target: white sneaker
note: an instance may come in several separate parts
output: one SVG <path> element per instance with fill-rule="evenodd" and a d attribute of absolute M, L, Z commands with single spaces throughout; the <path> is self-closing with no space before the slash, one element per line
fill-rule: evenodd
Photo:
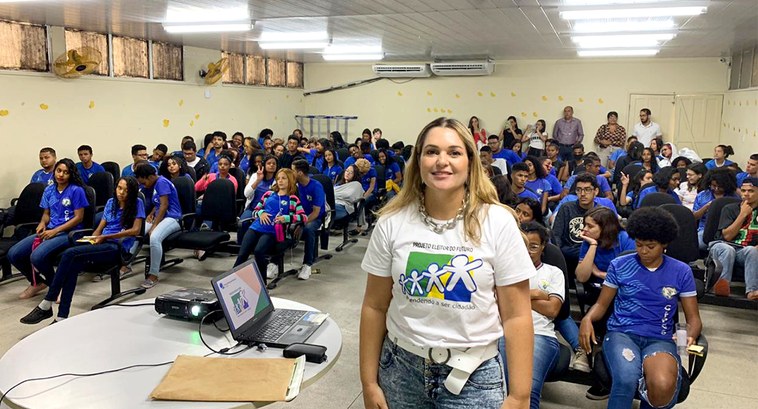
<path fill-rule="evenodd" d="M 304 264 L 301 268 L 298 274 L 298 279 L 303 280 L 308 280 L 311 275 L 311 266 L 309 265 Z"/>
<path fill-rule="evenodd" d="M 589 373 L 591 370 L 589 364 L 588 358 L 584 350 L 583 351 L 581 348 L 575 351 L 575 356 L 573 367 L 574 370 L 586 373 Z"/>
<path fill-rule="evenodd" d="M 277 265 L 273 263 L 269 263 L 267 267 L 267 278 L 269 279 L 273 279 L 277 278 L 278 274 L 278 267 Z"/>

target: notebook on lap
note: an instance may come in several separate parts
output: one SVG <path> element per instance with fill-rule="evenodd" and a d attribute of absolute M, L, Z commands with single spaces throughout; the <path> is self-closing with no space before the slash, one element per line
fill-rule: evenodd
<path fill-rule="evenodd" d="M 321 312 L 284 309 L 275 309 L 272 303 L 265 284 L 254 260 L 250 260 L 212 279 L 211 283 L 221 305 L 234 340 L 249 345 L 264 343 L 268 346 L 282 348 L 295 343 L 303 343 L 314 333 L 329 315 Z"/>

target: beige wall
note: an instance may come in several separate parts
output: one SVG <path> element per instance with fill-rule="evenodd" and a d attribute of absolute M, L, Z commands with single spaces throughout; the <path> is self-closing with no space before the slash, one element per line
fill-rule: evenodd
<path fill-rule="evenodd" d="M 747 159 L 751 154 L 758 153 L 758 87 L 747 90 L 725 92 L 723 107 L 721 134 L 721 143 L 733 147 L 735 155 L 729 158 L 737 163 L 744 169 Z"/>
<path fill-rule="evenodd" d="M 573 105 L 576 117 L 582 120 L 586 135 L 594 135 L 599 125 L 605 122 L 607 112 L 613 110 L 619 112 L 621 124 L 628 125 L 629 94 L 670 94 L 723 92 L 727 86 L 727 68 L 715 58 L 697 59 L 543 61 L 502 61 L 497 63 L 494 75 L 485 77 L 438 77 L 391 81 L 386 79 L 381 81 L 348 89 L 305 97 L 305 109 L 310 114 L 333 114 L 356 115 L 360 118 L 351 125 L 349 139 L 354 140 L 363 128 L 381 127 L 388 139 L 412 142 L 421 128 L 432 119 L 445 114 L 467 122 L 471 115 L 478 116 L 489 133 L 500 132 L 507 116 L 516 115 L 522 128 L 540 118 L 545 119 L 550 132 L 565 105 Z M 356 80 L 374 77 L 369 64 L 337 65 L 331 64 L 307 64 L 305 74 L 305 91 L 322 89 Z"/>
<path fill-rule="evenodd" d="M 279 136 L 286 136 L 297 126 L 293 116 L 303 110 L 302 90 L 220 85 L 209 87 L 197 84 L 197 70 L 204 64 L 218 58 L 218 51 L 187 48 L 185 52 L 186 82 L 178 82 L 86 77 L 74 80 L 61 80 L 51 74 L 0 72 L 0 139 L 3 145 L 0 156 L 0 206 L 4 206 L 19 193 L 39 166 L 37 158 L 40 147 L 51 146 L 58 152 L 58 158 L 69 157 L 78 162 L 76 149 L 81 143 L 93 146 L 95 161 L 113 160 L 123 165 L 131 162 L 130 146 L 137 143 L 145 144 L 150 151 L 159 143 L 165 143 L 173 150 L 178 149 L 181 136 L 191 135 L 201 142 L 205 134 L 214 130 L 224 130 L 229 135 L 238 130 L 248 135 L 257 135 L 262 128 L 269 127 Z"/>

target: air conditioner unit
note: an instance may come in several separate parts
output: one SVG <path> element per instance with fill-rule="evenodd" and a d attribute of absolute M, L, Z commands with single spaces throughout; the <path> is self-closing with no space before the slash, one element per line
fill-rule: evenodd
<path fill-rule="evenodd" d="M 491 75 L 494 71 L 494 63 L 490 61 L 466 61 L 462 62 L 447 62 L 431 63 L 431 70 L 435 75 L 442 76 L 478 76 Z"/>
<path fill-rule="evenodd" d="M 428 64 L 406 65 L 391 65 L 383 64 L 381 65 L 373 65 L 372 69 L 375 74 L 380 77 L 391 78 L 431 77 L 431 72 Z"/>

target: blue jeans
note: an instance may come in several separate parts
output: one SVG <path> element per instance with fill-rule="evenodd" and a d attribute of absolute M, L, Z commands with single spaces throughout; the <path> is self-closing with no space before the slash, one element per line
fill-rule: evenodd
<path fill-rule="evenodd" d="M 758 290 L 758 248 L 751 246 L 736 248 L 724 242 L 717 242 L 712 245 L 710 249 L 710 254 L 722 264 L 723 268 L 721 278 L 731 282 L 733 270 L 735 264 L 744 266 L 746 289 L 746 293 Z"/>
<path fill-rule="evenodd" d="M 533 367 L 532 382 L 530 398 L 530 409 L 540 409 L 541 393 L 545 380 L 550 372 L 554 369 L 558 361 L 560 353 L 560 346 L 557 338 L 534 334 L 534 348 Z M 505 350 L 505 343 L 502 338 L 499 345 L 502 361 L 507 362 Z M 503 365 L 507 384 L 508 378 L 507 365 Z"/>
<path fill-rule="evenodd" d="M 149 237 L 150 255 L 150 266 L 148 274 L 158 276 L 162 262 L 163 254 L 162 241 L 170 235 L 182 229 L 176 219 L 165 217 L 153 230 Z M 152 223 L 146 223 L 146 231 L 149 231 L 152 226 Z"/>
<path fill-rule="evenodd" d="M 703 239 L 704 231 L 705 230 L 698 230 L 697 234 L 698 238 L 698 246 L 700 250 L 707 250 L 708 248 L 708 243 L 704 243 Z"/>
<path fill-rule="evenodd" d="M 316 247 L 316 236 L 323 221 L 319 218 L 305 224 L 301 236 L 304 241 L 304 251 L 303 264 L 311 266 L 315 261 Z"/>
<path fill-rule="evenodd" d="M 574 352 L 579 349 L 578 328 L 575 321 L 569 316 L 563 319 L 554 321 L 555 327 L 556 329 L 561 335 L 569 344 Z"/>
<path fill-rule="evenodd" d="M 60 293 L 61 300 L 59 308 L 58 317 L 67 318 L 69 314 L 73 296 L 77 283 L 78 276 L 86 264 L 90 263 L 101 264 L 110 263 L 115 265 L 114 261 L 120 265 L 121 248 L 117 242 L 108 241 L 101 244 L 95 245 L 86 244 L 82 245 L 76 245 L 65 250 L 61 255 L 61 259 L 54 277 L 46 295 L 45 299 L 49 301 L 55 301 Z"/>
<path fill-rule="evenodd" d="M 631 407 L 636 393 L 638 393 L 641 401 L 640 409 L 655 408 L 648 401 L 647 387 L 643 373 L 643 362 L 647 357 L 660 353 L 669 354 L 675 358 L 678 367 L 677 384 L 672 400 L 667 405 L 662 407 L 666 409 L 673 407 L 676 403 L 681 383 L 681 365 L 676 345 L 673 340 L 665 340 L 650 338 L 619 332 L 608 332 L 604 338 L 603 347 L 603 355 L 610 375 L 612 379 L 612 383 L 607 409 L 627 409 Z"/>
<path fill-rule="evenodd" d="M 16 267 L 27 279 L 31 283 L 35 282 L 50 285 L 53 279 L 55 258 L 61 251 L 70 246 L 67 233 L 62 233 L 54 237 L 44 241 L 32 252 L 32 246 L 37 235 L 28 236 L 13 246 L 8 252 L 8 258 L 12 265 Z M 37 269 L 36 277 L 32 276 L 32 265 Z"/>
<path fill-rule="evenodd" d="M 451 370 L 449 366 L 431 362 L 399 347 L 385 337 L 380 356 L 378 379 L 390 409 L 457 409 L 461 408 L 482 409 L 498 409 L 503 405 L 505 391 L 504 386 L 502 361 L 499 355 L 482 363 L 479 368 L 472 373 L 459 395 L 452 394 L 445 388 L 444 383 Z"/>
<path fill-rule="evenodd" d="M 234 265 L 235 267 L 247 261 L 251 253 L 254 255 L 258 268 L 261 274 L 265 274 L 269 262 L 268 257 L 277 244 L 276 238 L 274 234 L 260 232 L 255 230 L 250 230 L 245 235 L 243 240 L 236 260 Z"/>
<path fill-rule="evenodd" d="M 335 208 L 335 212 L 334 221 L 339 220 L 344 218 L 348 216 L 348 213 L 344 205 L 338 204 L 336 204 Z"/>

